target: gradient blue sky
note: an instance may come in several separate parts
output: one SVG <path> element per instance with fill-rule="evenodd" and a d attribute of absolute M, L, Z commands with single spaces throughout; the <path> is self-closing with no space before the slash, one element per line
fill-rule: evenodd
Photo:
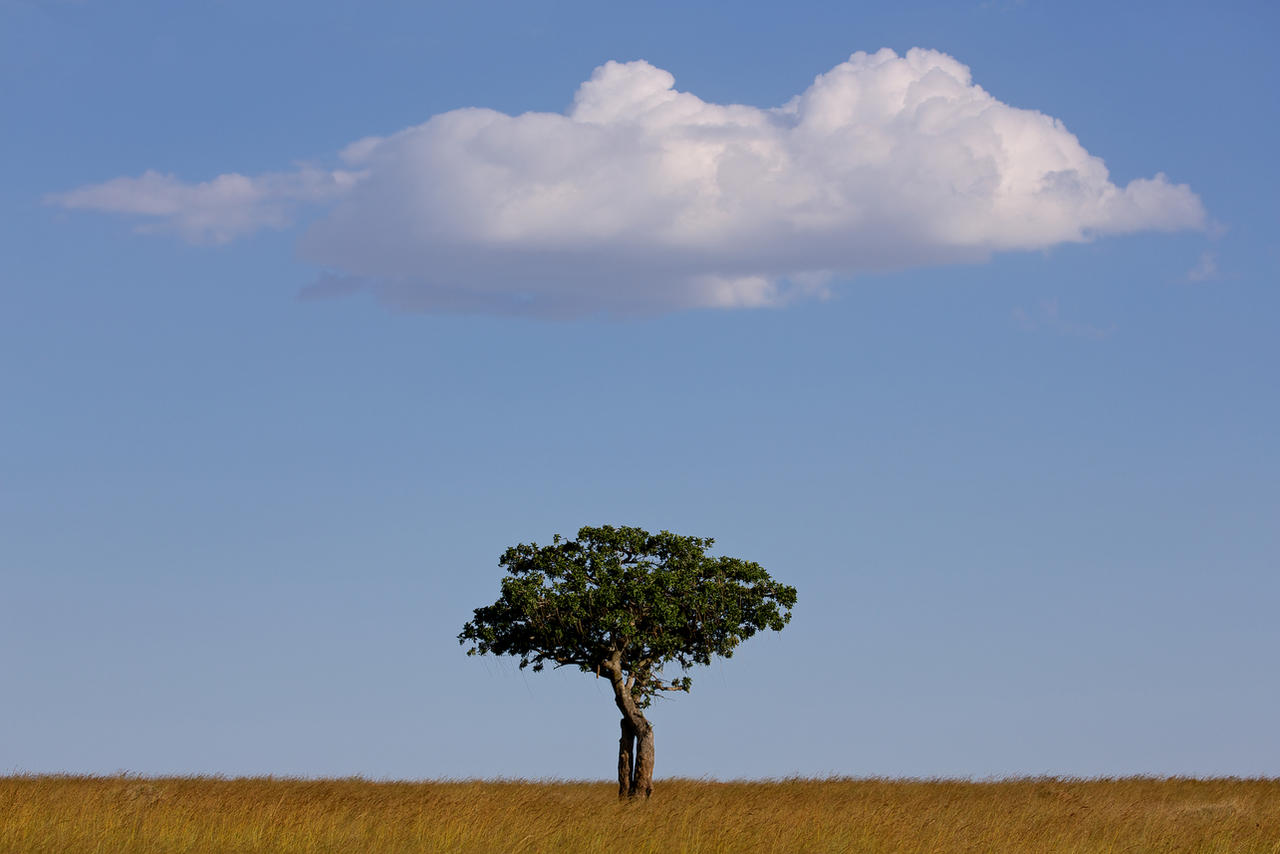
<path fill-rule="evenodd" d="M 795 4 L 437 4 L 206 0 L 191 3 L 0 0 L 0 229 L 0 771 L 609 778 L 618 722 L 606 685 L 575 673 L 521 674 L 509 661 L 466 659 L 454 638 L 473 608 L 494 599 L 504 546 L 613 522 L 715 537 L 722 552 L 757 560 L 801 594 L 792 625 L 695 677 L 693 694 L 656 705 L 657 775 L 1280 774 L 1275 653 L 1280 644 L 1278 222 L 1276 6 L 1266 3 L 1121 5 L 1099 3 Z M 615 311 L 588 300 L 577 314 L 445 309 L 430 300 L 407 311 L 369 293 L 301 298 L 326 271 L 307 244 L 328 208 L 301 203 L 275 225 L 221 242 L 133 215 L 67 208 L 65 193 L 153 170 L 186 186 L 227 174 L 288 173 L 299 161 L 336 169 L 342 148 L 465 107 L 560 113 L 601 63 L 645 59 L 706 102 L 778 107 L 856 51 L 941 50 L 999 102 L 1056 117 L 1120 186 L 1161 173 L 1196 195 L 1206 216 L 1198 227 L 1107 235 L 932 266 L 837 272 L 826 296 L 769 307 Z M 588 282 L 593 294 L 646 293 L 646 278 Z M 357 252 L 372 238 L 346 231 Z"/>

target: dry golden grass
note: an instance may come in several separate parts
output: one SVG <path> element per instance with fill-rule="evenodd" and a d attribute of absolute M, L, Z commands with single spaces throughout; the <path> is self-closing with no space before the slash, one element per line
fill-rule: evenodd
<path fill-rule="evenodd" d="M 630 854 L 689 852 L 1033 852 L 1280 852 L 1280 780 L 1113 779 L 1093 780 L 1024 779 L 995 782 L 862 780 L 799 780 L 729 783 L 661 779 L 651 802 L 617 803 L 612 783 L 454 782 L 407 783 L 342 780 L 19 776 L 0 778 L 0 851 L 7 852 L 344 852 L 624 852 Z"/>

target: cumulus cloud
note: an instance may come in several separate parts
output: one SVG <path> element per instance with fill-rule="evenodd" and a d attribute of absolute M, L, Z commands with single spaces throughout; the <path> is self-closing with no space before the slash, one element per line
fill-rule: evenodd
<path fill-rule="evenodd" d="M 696 307 L 768 306 L 824 293 L 833 277 L 927 265 L 980 261 L 997 251 L 1030 250 L 1136 231 L 1204 228 L 1206 215 L 1196 194 L 1160 174 L 1116 186 L 1101 159 L 1087 152 L 1058 119 L 1001 103 L 972 81 L 968 67 L 936 50 L 912 49 L 902 57 L 889 50 L 855 54 L 780 108 L 714 104 L 675 88 L 673 75 L 642 61 L 605 63 L 580 86 L 567 112 L 511 115 L 480 108 L 453 110 L 389 136 L 361 139 L 340 153 L 346 168 L 248 177 L 228 174 L 195 186 L 152 172 L 51 197 L 59 205 L 141 215 L 190 239 L 222 241 L 261 227 L 281 227 L 299 202 L 324 202 L 331 207 L 301 238 L 301 256 L 332 271 L 314 294 L 366 289 L 404 310 L 536 313 L 644 312 Z"/>

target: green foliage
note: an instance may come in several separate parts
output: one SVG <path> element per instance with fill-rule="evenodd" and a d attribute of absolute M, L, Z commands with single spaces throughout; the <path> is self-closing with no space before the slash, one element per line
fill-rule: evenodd
<path fill-rule="evenodd" d="M 658 690 L 690 690 L 689 677 L 663 682 L 661 667 L 671 662 L 686 670 L 696 664 L 708 665 L 715 656 L 730 657 L 738 644 L 764 629 L 779 631 L 787 624 L 797 597 L 794 588 L 777 583 L 759 564 L 735 558 L 707 556 L 713 539 L 681 536 L 664 531 L 654 535 L 636 527 L 583 527 L 573 541 L 555 535 L 552 545 L 522 544 L 507 549 L 499 562 L 507 571 L 497 603 L 477 609 L 458 637 L 460 644 L 471 644 L 467 654 L 518 655 L 520 667 L 569 666 L 596 673 L 615 660 L 630 678 L 632 695 L 645 705 Z"/>

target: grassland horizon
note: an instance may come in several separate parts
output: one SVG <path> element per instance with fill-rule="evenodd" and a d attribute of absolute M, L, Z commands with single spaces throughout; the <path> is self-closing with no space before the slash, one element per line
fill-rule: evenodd
<path fill-rule="evenodd" d="M 1007 851 L 1030 852 L 1280 852 L 1280 778 L 1107 777 L 1093 778 L 1025 777 L 988 780 L 855 778 L 846 777 L 719 781 L 659 777 L 652 800 L 617 801 L 615 782 L 499 779 L 396 781 L 358 778 L 97 776 L 14 774 L 0 778 L 0 852 L 497 852 L 888 852 Z"/>

